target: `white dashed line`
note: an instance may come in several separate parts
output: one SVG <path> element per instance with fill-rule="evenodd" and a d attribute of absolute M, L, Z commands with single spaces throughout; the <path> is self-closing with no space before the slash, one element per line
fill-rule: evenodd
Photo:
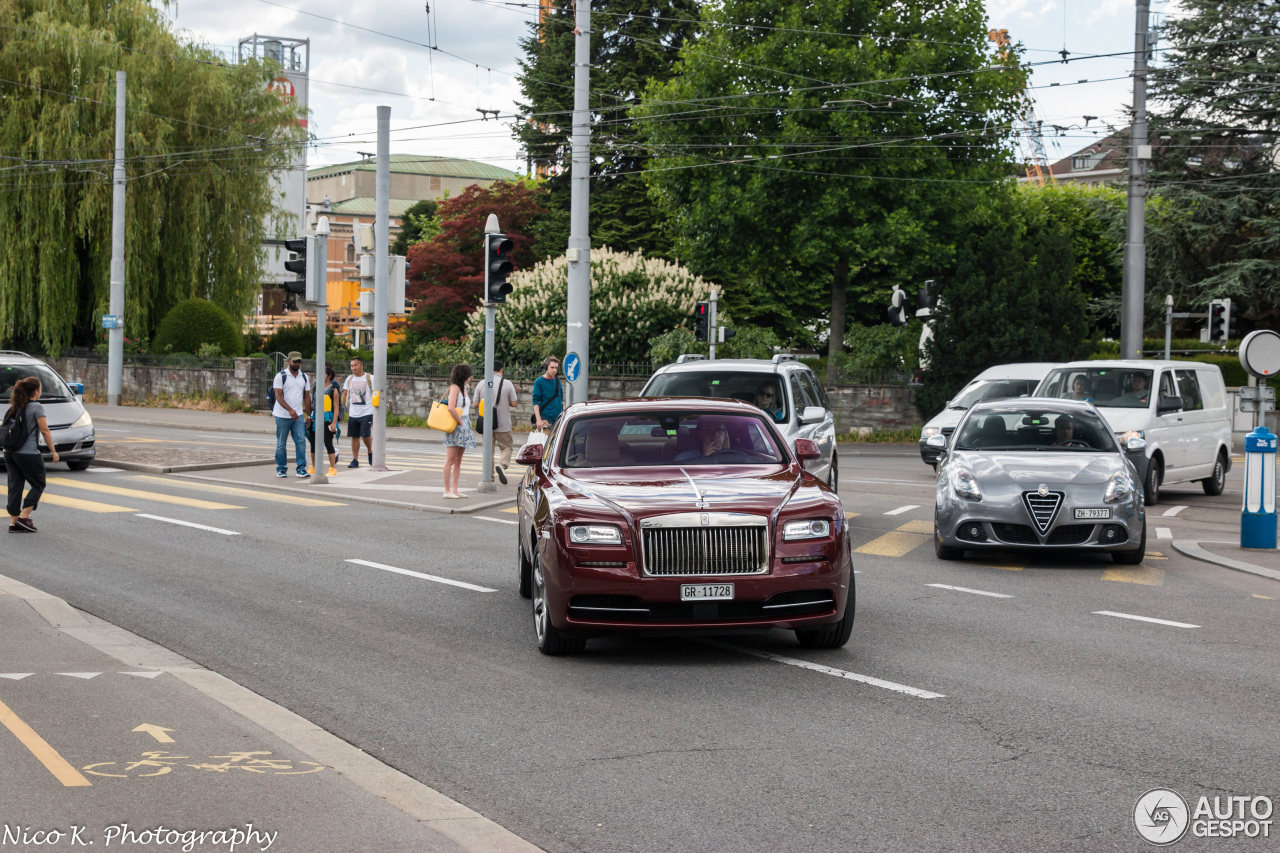
<path fill-rule="evenodd" d="M 194 523 L 145 513 L 137 513 L 138 517 L 194 528 L 229 536 L 238 535 L 242 535 L 238 532 Z"/>
<path fill-rule="evenodd" d="M 919 508 L 919 505 L 907 505 L 883 513 L 886 515 L 897 515 Z"/>
<path fill-rule="evenodd" d="M 359 559 L 349 559 L 345 562 L 373 568 L 435 582 L 481 592 L 496 592 L 497 590 L 463 582 L 382 564 Z"/>
<path fill-rule="evenodd" d="M 1156 527 L 1157 539 L 1172 539 L 1172 533 L 1171 528 L 1163 527 Z"/>
<path fill-rule="evenodd" d="M 932 587 L 954 591 L 969 593 L 998 598 L 1012 598 L 1013 596 L 1009 595 L 949 585 L 936 583 L 927 584 L 925 585 Z"/>
<path fill-rule="evenodd" d="M 704 643 L 728 650 L 742 653 L 785 664 L 898 692 L 923 699 L 945 698 L 944 694 L 939 694 L 884 680 L 802 660 L 708 639 Z"/>
<path fill-rule="evenodd" d="M 518 525 L 518 521 L 485 516 L 474 516 L 475 518 L 497 522 L 512 525 Z"/>
<path fill-rule="evenodd" d="M 1188 628 L 1198 628 L 1202 626 L 1193 624 L 1159 619 L 1115 612 L 1107 611 L 1095 611 L 1094 615 L 1105 615 L 1120 618 L 1145 622 L 1173 627 Z"/>
<path fill-rule="evenodd" d="M 1175 517 L 1183 510 L 1189 508 L 1185 505 L 1177 505 L 1168 509 L 1162 513 L 1162 517 Z"/>

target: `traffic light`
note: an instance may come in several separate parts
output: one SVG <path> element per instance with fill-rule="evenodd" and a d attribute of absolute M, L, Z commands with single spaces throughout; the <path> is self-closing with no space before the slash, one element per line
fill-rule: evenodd
<path fill-rule="evenodd" d="M 313 238 L 304 236 L 293 239 L 286 239 L 284 243 L 287 251 L 293 254 L 293 258 L 284 262 L 285 269 L 296 274 L 297 278 L 284 283 L 284 289 L 289 293 L 305 297 L 307 290 L 308 257 L 313 247 Z"/>
<path fill-rule="evenodd" d="M 718 343 L 725 343 L 737 334 L 736 330 L 732 328 L 723 326 L 718 326 Z"/>
<path fill-rule="evenodd" d="M 696 302 L 695 311 L 695 339 L 700 342 L 707 342 L 709 338 L 709 327 L 710 303 L 706 301 Z"/>
<path fill-rule="evenodd" d="M 486 250 L 485 281 L 486 285 L 486 303 L 505 303 L 508 294 L 512 292 L 512 285 L 507 281 L 507 277 L 514 268 L 510 258 L 514 243 L 504 234 L 498 233 L 485 234 Z"/>
<path fill-rule="evenodd" d="M 1211 301 L 1209 308 L 1209 343 L 1225 343 L 1229 337 L 1230 313 L 1231 299 L 1219 299 Z"/>

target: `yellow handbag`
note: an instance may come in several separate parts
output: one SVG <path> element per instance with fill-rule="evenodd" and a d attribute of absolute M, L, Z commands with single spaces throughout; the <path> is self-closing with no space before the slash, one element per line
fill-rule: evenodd
<path fill-rule="evenodd" d="M 458 423 L 451 414 L 447 405 L 440 401 L 433 401 L 427 420 L 428 427 L 447 433 L 452 433 L 456 428 Z"/>

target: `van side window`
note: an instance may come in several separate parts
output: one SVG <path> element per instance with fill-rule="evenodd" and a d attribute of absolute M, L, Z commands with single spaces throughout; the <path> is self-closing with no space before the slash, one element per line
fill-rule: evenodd
<path fill-rule="evenodd" d="M 1182 398 L 1184 411 L 1194 411 L 1203 410 L 1204 406 L 1199 383 L 1194 370 L 1176 370 L 1176 375 L 1178 387 Z"/>
<path fill-rule="evenodd" d="M 1225 406 L 1224 392 L 1219 376 L 1214 371 L 1208 370 L 1194 372 L 1200 386 L 1204 408 L 1209 409 L 1219 409 Z"/>
<path fill-rule="evenodd" d="M 1173 373 L 1166 371 L 1161 374 L 1159 382 L 1159 398 L 1177 396 L 1173 381 Z"/>

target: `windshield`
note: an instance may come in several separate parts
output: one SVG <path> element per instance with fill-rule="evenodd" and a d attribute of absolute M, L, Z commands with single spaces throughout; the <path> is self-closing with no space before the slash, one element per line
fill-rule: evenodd
<path fill-rule="evenodd" d="M 775 422 L 785 422 L 789 417 L 787 399 L 779 376 L 772 373 L 707 370 L 694 372 L 669 372 L 654 377 L 643 395 L 649 397 L 717 397 L 735 399 L 750 403 L 759 407 L 772 417 Z"/>
<path fill-rule="evenodd" d="M 1097 416 L 1088 412 L 1064 412 L 1030 407 L 985 414 L 971 415 L 961 428 L 954 444 L 957 450 L 979 450 L 1013 452 L 1081 452 L 1118 451 L 1113 434 Z"/>
<path fill-rule="evenodd" d="M 42 387 L 41 402 L 70 399 L 70 391 L 54 371 L 43 363 L 25 363 L 23 364 L 0 364 L 0 401 L 6 402 L 10 400 L 13 385 L 20 379 L 33 376 L 39 379 Z"/>
<path fill-rule="evenodd" d="M 562 447 L 560 464 L 566 468 L 599 468 L 660 465 L 705 466 L 780 464 L 786 459 L 763 419 L 752 415 L 709 414 L 693 412 L 647 412 L 633 414 L 580 418 L 573 421 Z"/>
<path fill-rule="evenodd" d="M 1101 367 L 1097 368 L 1063 368 L 1052 371 L 1045 379 L 1038 390 L 1037 396 L 1090 401 L 1097 407 L 1124 408 L 1147 408 L 1150 402 L 1150 392 L 1153 371 L 1149 369 Z"/>
<path fill-rule="evenodd" d="M 967 409 L 979 402 L 1029 396 L 1034 390 L 1038 380 L 1032 379 L 979 379 L 972 382 L 957 395 L 948 406 L 948 408 Z"/>

